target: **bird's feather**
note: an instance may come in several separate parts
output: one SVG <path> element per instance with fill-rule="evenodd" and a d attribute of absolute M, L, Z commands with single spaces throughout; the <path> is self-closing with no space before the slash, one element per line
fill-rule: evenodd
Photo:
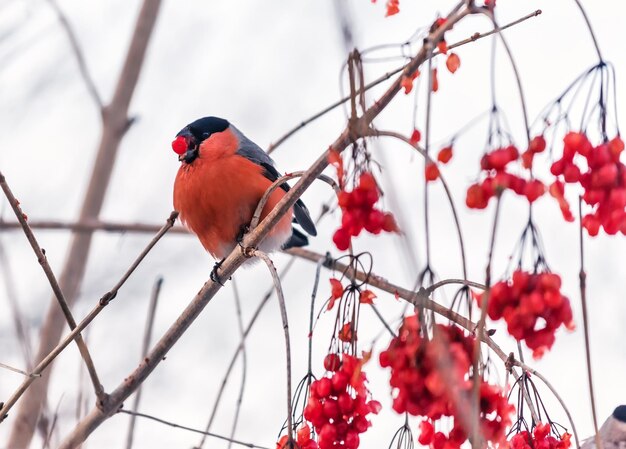
<path fill-rule="evenodd" d="M 275 168 L 273 160 L 257 145 L 249 139 L 244 136 L 238 129 L 231 125 L 230 127 L 239 140 L 239 147 L 235 153 L 263 167 L 264 169 L 263 173 L 266 178 L 273 182 L 282 176 L 279 171 Z M 310 236 L 316 236 L 317 232 L 315 226 L 308 210 L 302 200 L 298 199 L 294 205 L 294 212 L 295 220 Z M 287 183 L 283 183 L 280 187 L 286 192 L 290 189 Z"/>

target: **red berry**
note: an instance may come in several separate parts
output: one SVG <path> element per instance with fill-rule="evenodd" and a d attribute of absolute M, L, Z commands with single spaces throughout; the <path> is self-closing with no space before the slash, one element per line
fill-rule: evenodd
<path fill-rule="evenodd" d="M 431 162 L 428 162 L 425 167 L 425 178 L 427 182 L 437 180 L 440 174 L 438 167 L 437 166 L 437 165 Z"/>
<path fill-rule="evenodd" d="M 323 362 L 324 368 L 328 371 L 334 372 L 340 369 L 340 359 L 338 355 L 336 354 L 329 354 L 327 355 L 326 355 Z"/>
<path fill-rule="evenodd" d="M 349 233 L 343 228 L 339 228 L 333 235 L 333 241 L 335 245 L 340 251 L 344 251 L 348 249 L 350 245 L 351 237 Z"/>
<path fill-rule="evenodd" d="M 349 381 L 348 375 L 341 371 L 339 371 L 334 373 L 331 379 L 332 387 L 332 391 L 336 394 L 338 394 L 345 391 Z"/>
<path fill-rule="evenodd" d="M 327 378 L 328 377 L 323 377 L 317 381 L 316 387 L 316 391 L 317 395 L 321 398 L 326 398 L 330 395 L 331 391 L 332 385 L 331 379 Z"/>
<path fill-rule="evenodd" d="M 530 203 L 534 202 L 536 200 L 545 193 L 546 189 L 544 184 L 540 181 L 535 179 L 526 183 L 524 190 L 524 194 Z"/>
<path fill-rule="evenodd" d="M 546 143 L 545 139 L 542 134 L 538 136 L 536 136 L 530 141 L 528 149 L 531 153 L 539 153 L 544 151 L 546 147 Z"/>
<path fill-rule="evenodd" d="M 383 227 L 385 216 L 382 212 L 376 209 L 372 209 L 368 215 L 364 226 L 367 231 L 373 234 L 379 234 Z"/>
<path fill-rule="evenodd" d="M 187 142 L 184 136 L 179 136 L 174 139 L 174 140 L 171 145 L 174 152 L 180 155 L 184 154 L 187 150 Z"/>
<path fill-rule="evenodd" d="M 421 139 L 421 134 L 419 130 L 418 129 L 414 129 L 411 135 L 410 140 L 411 145 L 417 145 L 417 144 Z"/>
<path fill-rule="evenodd" d="M 448 163 L 451 159 L 453 155 L 453 150 L 451 146 L 449 146 L 442 148 L 439 152 L 437 157 L 438 161 L 439 161 L 444 164 Z"/>

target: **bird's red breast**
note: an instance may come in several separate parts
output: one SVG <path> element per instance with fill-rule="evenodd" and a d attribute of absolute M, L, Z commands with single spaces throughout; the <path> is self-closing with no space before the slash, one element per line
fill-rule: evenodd
<path fill-rule="evenodd" d="M 222 132 L 213 134 L 200 144 L 198 157 L 190 164 L 182 163 L 175 180 L 174 189 L 174 207 L 180 214 L 181 221 L 196 234 L 206 250 L 218 259 L 222 259 L 235 247 L 237 237 L 243 226 L 248 225 L 259 201 L 272 182 L 263 175 L 263 167 L 235 153 L 239 146 L 238 138 L 229 128 Z M 292 214 L 290 210 L 266 237 L 266 241 L 277 240 L 276 249 L 291 235 L 291 226 Z M 286 193 L 279 188 L 272 193 L 262 212 L 261 220 L 269 213 Z"/>

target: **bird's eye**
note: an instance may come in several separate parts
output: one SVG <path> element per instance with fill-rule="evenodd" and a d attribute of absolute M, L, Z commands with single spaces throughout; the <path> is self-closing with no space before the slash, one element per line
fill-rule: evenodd
<path fill-rule="evenodd" d="M 182 136 L 178 136 L 175 140 L 172 141 L 172 148 L 174 152 L 180 155 L 186 152 L 187 148 L 187 143 L 186 139 Z"/>
<path fill-rule="evenodd" d="M 203 132 L 203 136 L 202 134 L 203 139 L 207 139 L 210 135 L 210 133 L 206 132 L 204 134 Z"/>

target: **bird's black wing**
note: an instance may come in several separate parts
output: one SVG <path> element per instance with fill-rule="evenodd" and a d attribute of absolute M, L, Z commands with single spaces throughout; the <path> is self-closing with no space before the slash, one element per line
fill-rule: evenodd
<path fill-rule="evenodd" d="M 237 136 L 239 140 L 239 147 L 236 153 L 237 154 L 263 167 L 264 171 L 263 173 L 266 178 L 273 182 L 280 178 L 281 174 L 274 166 L 272 159 L 257 145 L 249 139 L 245 137 L 242 133 L 231 125 L 232 130 Z M 295 220 L 310 236 L 316 236 L 317 232 L 315 226 L 308 210 L 302 200 L 298 199 L 294 205 L 294 212 Z M 286 192 L 290 190 L 288 183 L 283 183 L 280 187 Z"/>
<path fill-rule="evenodd" d="M 295 220 L 310 236 L 316 236 L 317 232 L 314 224 L 310 216 L 310 214 L 306 206 L 301 199 L 298 199 L 294 205 L 294 212 Z M 281 174 L 276 169 L 273 165 L 266 163 L 259 164 L 264 168 L 264 176 L 273 182 L 280 178 Z M 287 183 L 283 183 L 280 187 L 287 192 L 291 189 Z"/>

